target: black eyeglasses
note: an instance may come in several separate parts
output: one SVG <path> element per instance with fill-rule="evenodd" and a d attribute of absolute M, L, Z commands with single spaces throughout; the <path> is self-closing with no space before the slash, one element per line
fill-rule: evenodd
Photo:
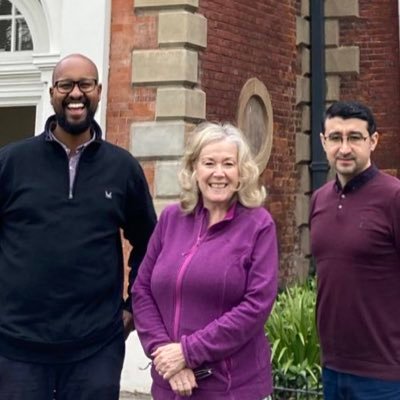
<path fill-rule="evenodd" d="M 77 85 L 78 85 L 79 90 L 84 93 L 88 93 L 94 90 L 97 84 L 97 80 L 95 79 L 83 79 L 76 81 L 75 81 L 67 79 L 54 82 L 53 86 L 61 93 L 66 94 L 70 93 L 74 88 L 76 84 Z"/>
<path fill-rule="evenodd" d="M 212 375 L 212 369 L 210 368 L 202 368 L 198 369 L 194 369 L 193 371 L 195 376 L 197 380 L 201 380 L 206 378 Z"/>
<path fill-rule="evenodd" d="M 369 136 L 364 136 L 360 133 L 351 133 L 347 136 L 343 136 L 340 134 L 336 133 L 332 133 L 327 136 L 323 136 L 328 145 L 335 146 L 342 145 L 344 141 L 348 141 L 347 142 L 351 147 L 351 145 L 356 146 L 360 145 L 367 140 Z"/>
<path fill-rule="evenodd" d="M 196 380 L 201 380 L 206 378 L 212 375 L 213 373 L 212 369 L 210 368 L 197 368 L 193 370 Z M 146 370 L 151 366 L 153 362 L 151 361 L 149 361 L 147 365 L 143 367 L 139 367 L 139 370 L 143 370 L 142 371 Z"/>

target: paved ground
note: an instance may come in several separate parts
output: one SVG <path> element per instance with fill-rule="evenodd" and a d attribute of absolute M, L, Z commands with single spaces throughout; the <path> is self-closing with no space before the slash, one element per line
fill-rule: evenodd
<path fill-rule="evenodd" d="M 125 392 L 121 392 L 120 395 L 120 400 L 151 400 L 151 396 L 146 394 L 136 393 Z"/>

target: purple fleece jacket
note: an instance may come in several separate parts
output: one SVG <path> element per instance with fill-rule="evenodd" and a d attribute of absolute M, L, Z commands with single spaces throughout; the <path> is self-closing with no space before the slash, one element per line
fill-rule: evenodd
<path fill-rule="evenodd" d="M 212 369 L 212 375 L 197 382 L 199 387 L 193 392 L 191 399 L 236 400 L 259 400 L 272 392 L 270 348 L 264 332 L 264 325 L 276 298 L 278 262 L 275 225 L 269 213 L 263 208 L 246 208 L 236 202 L 228 212 L 224 220 L 207 229 L 208 211 L 200 206 L 190 215 L 184 215 L 176 204 L 164 210 L 151 239 L 132 292 L 136 328 L 145 351 L 148 356 L 161 345 L 173 342 L 181 342 L 187 366 L 192 369 L 208 367 Z M 179 399 L 171 390 L 168 383 L 152 369 L 153 380 L 152 393 L 154 399 Z"/>

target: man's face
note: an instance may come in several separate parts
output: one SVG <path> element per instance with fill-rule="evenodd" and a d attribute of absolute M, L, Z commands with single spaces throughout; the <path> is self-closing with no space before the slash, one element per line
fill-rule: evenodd
<path fill-rule="evenodd" d="M 356 118 L 343 119 L 339 117 L 334 117 L 325 120 L 325 132 L 320 135 L 322 144 L 327 156 L 328 161 L 331 167 L 335 169 L 340 182 L 344 185 L 371 165 L 371 152 L 374 151 L 378 141 L 378 132 L 369 135 L 366 121 Z"/>
<path fill-rule="evenodd" d="M 66 80 L 76 81 L 97 79 L 97 72 L 95 66 L 85 59 L 80 57 L 72 57 L 64 60 L 57 67 L 54 73 L 53 82 L 53 86 L 50 90 L 51 103 L 55 112 L 58 126 L 62 128 L 67 133 L 74 135 L 79 135 L 86 131 L 90 128 L 92 122 L 100 99 L 101 91 L 101 85 L 95 85 L 94 89 L 89 92 L 83 92 L 76 83 L 69 93 L 62 93 L 55 83 Z"/>

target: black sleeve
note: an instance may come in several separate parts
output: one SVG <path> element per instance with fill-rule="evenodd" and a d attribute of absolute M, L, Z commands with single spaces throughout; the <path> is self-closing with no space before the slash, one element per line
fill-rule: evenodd
<path fill-rule="evenodd" d="M 133 158 L 132 167 L 128 178 L 125 211 L 125 225 L 123 229 L 124 236 L 133 247 L 128 260 L 128 265 L 130 268 L 128 286 L 128 297 L 125 302 L 124 308 L 131 312 L 131 288 L 137 275 L 140 264 L 144 257 L 150 237 L 154 229 L 157 219 L 147 182 L 140 164 Z"/>

